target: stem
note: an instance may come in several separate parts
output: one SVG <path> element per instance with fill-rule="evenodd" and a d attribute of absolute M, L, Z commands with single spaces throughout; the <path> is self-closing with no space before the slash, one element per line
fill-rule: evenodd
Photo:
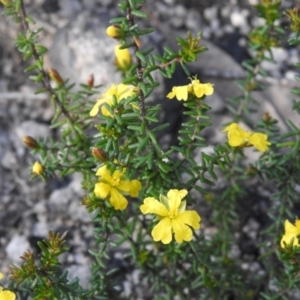
<path fill-rule="evenodd" d="M 143 79 L 143 75 L 144 69 L 142 66 L 142 62 L 141 61 L 136 54 L 139 50 L 139 46 L 137 44 L 135 39 L 133 37 L 133 49 L 135 54 L 135 58 L 137 67 L 136 71 L 138 84 L 138 96 L 140 104 L 140 114 L 141 122 L 145 124 L 145 128 L 147 135 L 150 130 L 148 121 L 147 121 L 146 117 L 145 96 L 140 86 L 141 83 L 144 83 Z M 135 25 L 134 18 L 132 14 L 132 10 L 130 5 L 129 0 L 127 0 L 127 19 L 130 26 L 131 27 Z M 157 158 L 157 153 L 153 150 L 155 149 L 151 139 L 149 139 L 150 152 L 154 152 L 154 154 Z"/>
<path fill-rule="evenodd" d="M 57 104 L 67 119 L 69 124 L 71 127 L 76 136 L 79 140 L 83 140 L 82 136 L 77 132 L 74 126 L 74 122 L 71 116 L 63 104 L 58 97 L 56 93 L 50 84 L 49 78 L 47 74 L 44 69 L 43 69 L 39 71 L 42 73 L 43 77 L 42 83 L 47 90 L 54 99 Z M 26 35 L 26 32 L 30 31 L 30 28 L 28 22 L 26 21 L 26 17 L 27 17 L 24 5 L 23 0 L 20 0 L 21 5 L 20 6 L 20 14 L 22 25 L 25 33 Z M 35 61 L 39 61 L 40 57 L 38 53 L 34 44 L 31 44 L 31 48 Z"/>

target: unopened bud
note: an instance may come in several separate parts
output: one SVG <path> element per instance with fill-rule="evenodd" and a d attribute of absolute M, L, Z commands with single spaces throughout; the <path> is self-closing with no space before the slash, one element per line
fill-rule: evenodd
<path fill-rule="evenodd" d="M 142 45 L 140 38 L 137 36 L 133 36 L 133 39 L 136 45 L 140 48 Z"/>
<path fill-rule="evenodd" d="M 251 166 L 247 169 L 246 174 L 252 176 L 253 176 L 257 175 L 258 171 L 258 169 L 256 167 L 252 166 Z"/>
<path fill-rule="evenodd" d="M 123 38 L 124 34 L 120 26 L 118 25 L 112 25 L 110 26 L 106 29 L 106 34 L 111 37 L 117 39 Z"/>
<path fill-rule="evenodd" d="M 38 162 L 35 162 L 32 168 L 32 173 L 36 175 L 41 175 L 43 173 L 44 169 L 42 165 Z"/>
<path fill-rule="evenodd" d="M 270 114 L 268 113 L 270 112 L 264 112 L 264 113 L 263 117 L 264 121 L 269 122 L 271 118 Z"/>
<path fill-rule="evenodd" d="M 32 149 L 38 149 L 39 147 L 39 145 L 35 139 L 30 136 L 24 136 L 22 140 L 23 140 L 24 144 L 28 147 Z"/>
<path fill-rule="evenodd" d="M 81 204 L 84 205 L 88 208 L 93 206 L 93 202 L 91 198 L 88 196 L 84 196 L 83 201 L 81 201 Z"/>
<path fill-rule="evenodd" d="M 87 85 L 90 89 L 91 88 L 94 86 L 94 75 L 92 74 L 90 74 L 87 81 Z"/>
<path fill-rule="evenodd" d="M 128 49 L 129 48 L 124 49 L 120 49 L 121 47 L 121 45 L 116 45 L 115 48 L 115 57 L 116 55 L 115 63 L 118 69 L 119 69 L 123 71 L 127 71 L 130 67 L 132 62 L 131 55 Z"/>
<path fill-rule="evenodd" d="M 92 150 L 92 155 L 97 159 L 102 162 L 106 162 L 108 159 L 107 154 L 103 150 L 99 148 L 93 147 Z"/>
<path fill-rule="evenodd" d="M 48 73 L 51 79 L 59 85 L 62 85 L 63 84 L 63 80 L 59 73 L 54 69 L 50 68 L 48 71 Z"/>

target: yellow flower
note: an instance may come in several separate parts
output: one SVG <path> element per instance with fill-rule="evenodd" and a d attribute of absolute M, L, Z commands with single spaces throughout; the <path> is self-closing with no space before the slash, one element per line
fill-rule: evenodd
<path fill-rule="evenodd" d="M 131 85 L 120 84 L 118 85 L 113 84 L 109 90 L 103 94 L 101 96 L 97 101 L 93 108 L 90 112 L 90 116 L 96 116 L 99 111 L 99 107 L 105 102 L 109 105 L 113 105 L 113 99 L 115 96 L 118 102 L 119 102 L 123 99 L 125 99 L 134 95 L 137 93 L 137 89 L 135 86 Z M 103 115 L 108 116 L 112 116 L 109 112 L 105 107 L 101 107 L 101 111 Z"/>
<path fill-rule="evenodd" d="M 139 192 L 141 188 L 141 184 L 139 180 L 133 180 L 129 181 L 124 178 L 125 168 L 122 173 L 118 170 L 115 170 L 112 175 L 108 168 L 104 165 L 98 169 L 96 175 L 100 176 L 99 181 L 95 186 L 94 192 L 96 196 L 100 198 L 105 199 L 109 197 L 110 204 L 117 210 L 123 210 L 127 208 L 128 203 L 127 199 L 122 195 L 129 195 L 132 197 L 137 197 Z"/>
<path fill-rule="evenodd" d="M 120 49 L 120 47 L 123 45 L 116 45 L 115 48 L 115 54 L 116 58 L 115 60 L 115 64 L 119 70 L 126 71 L 130 68 L 132 61 L 130 52 L 128 48 L 124 49 Z"/>
<path fill-rule="evenodd" d="M 4 290 L 0 285 L 0 300 L 15 300 L 16 298 L 16 297 L 15 293 L 12 292 L 8 290 Z M 0 281 L 3 277 L 3 275 L 0 271 Z"/>
<path fill-rule="evenodd" d="M 188 94 L 190 94 L 194 95 L 198 98 L 200 98 L 204 96 L 208 96 L 212 94 L 214 90 L 213 85 L 209 83 L 203 84 L 197 79 L 196 78 L 192 79 L 191 78 L 191 83 L 187 85 L 181 86 L 177 86 L 173 87 L 171 92 L 167 95 L 167 98 L 171 99 L 175 97 L 179 100 L 184 100 L 185 102 L 188 98 Z"/>
<path fill-rule="evenodd" d="M 163 244 L 169 244 L 172 240 L 172 235 L 174 232 L 175 239 L 177 243 L 181 243 L 184 241 L 191 241 L 193 233 L 190 227 L 196 229 L 200 229 L 200 217 L 196 211 L 185 211 L 186 207 L 186 201 L 181 200 L 188 194 L 187 190 L 182 190 L 172 189 L 168 192 L 167 197 L 160 195 L 160 201 L 152 197 L 144 198 L 144 204 L 140 208 L 142 213 L 145 214 L 151 213 L 157 215 L 160 221 L 153 229 L 151 233 L 154 241 L 162 241 Z"/>
<path fill-rule="evenodd" d="M 294 225 L 287 220 L 286 220 L 284 225 L 285 229 L 285 233 L 282 238 L 281 241 L 281 247 L 284 248 L 285 248 L 285 246 L 284 241 L 288 246 L 292 241 L 293 246 L 299 246 L 298 236 L 300 235 L 300 220 L 296 220 Z"/>
<path fill-rule="evenodd" d="M 41 175 L 43 173 L 44 169 L 42 165 L 38 162 L 35 162 L 32 168 L 32 173 L 36 175 Z"/>
<path fill-rule="evenodd" d="M 267 141 L 268 136 L 262 133 L 254 133 L 250 136 L 249 141 L 250 145 L 251 144 L 259 150 L 259 151 L 264 152 L 267 150 L 268 150 L 268 146 L 272 144 L 271 143 Z"/>
<path fill-rule="evenodd" d="M 228 132 L 228 142 L 231 147 L 246 147 L 253 146 L 262 152 L 265 152 L 271 144 L 267 139 L 268 138 L 266 134 L 260 133 L 254 133 L 247 131 L 243 130 L 237 123 L 232 123 L 224 128 L 221 132 Z"/>

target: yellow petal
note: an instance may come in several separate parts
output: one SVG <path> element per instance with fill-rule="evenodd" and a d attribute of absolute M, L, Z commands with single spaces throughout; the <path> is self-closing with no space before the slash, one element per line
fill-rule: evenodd
<path fill-rule="evenodd" d="M 154 241 L 160 241 L 164 244 L 167 244 L 171 242 L 172 240 L 172 226 L 170 218 L 166 217 L 167 218 L 163 218 L 153 229 L 151 233 L 152 237 L 153 237 Z"/>
<path fill-rule="evenodd" d="M 94 192 L 97 197 L 104 199 L 108 196 L 111 191 L 111 186 L 108 184 L 101 182 L 96 184 L 95 185 Z"/>
<path fill-rule="evenodd" d="M 193 210 L 189 211 L 185 211 L 177 215 L 176 220 L 181 220 L 179 221 L 190 226 L 194 228 L 194 229 L 198 229 L 200 228 L 200 224 L 201 218 L 197 212 Z"/>
<path fill-rule="evenodd" d="M 299 229 L 288 220 L 285 220 L 285 225 L 284 223 L 285 230 L 285 234 L 291 235 L 295 235 L 296 236 L 300 234 L 300 233 Z"/>
<path fill-rule="evenodd" d="M 228 132 L 232 130 L 239 130 L 242 128 L 236 123 L 231 123 L 231 124 L 225 127 L 222 131 L 223 132 Z"/>
<path fill-rule="evenodd" d="M 174 214 L 178 209 L 180 205 L 182 199 L 188 194 L 187 190 L 184 190 L 170 189 L 167 195 L 169 206 L 169 211 Z"/>
<path fill-rule="evenodd" d="M 160 216 L 168 216 L 168 211 L 166 207 L 160 202 L 156 199 L 152 197 L 149 197 L 144 199 L 144 204 L 140 206 L 140 209 L 143 214 L 149 214 L 147 213 L 156 214 Z"/>
<path fill-rule="evenodd" d="M 188 86 L 186 85 L 184 86 L 175 87 L 176 89 L 176 98 L 179 100 L 184 100 L 184 101 L 188 99 Z"/>
<path fill-rule="evenodd" d="M 282 248 L 286 248 L 285 247 L 284 241 L 288 246 L 291 242 L 293 242 L 293 246 L 299 246 L 299 242 L 297 236 L 290 234 L 284 234 L 282 238 L 280 243 Z"/>
<path fill-rule="evenodd" d="M 106 165 L 105 165 L 101 167 L 97 170 L 96 175 L 97 176 L 101 176 L 103 180 L 108 181 L 108 183 L 111 179 L 111 175 L 109 170 L 108 170 Z"/>
<path fill-rule="evenodd" d="M 297 219 L 295 222 L 295 225 L 299 233 L 300 233 L 300 220 Z"/>
<path fill-rule="evenodd" d="M 199 98 L 203 96 L 204 94 L 204 85 L 202 84 L 193 84 L 193 91 L 195 95 Z"/>
<path fill-rule="evenodd" d="M 0 271 L 0 281 L 3 277 L 3 275 Z"/>
<path fill-rule="evenodd" d="M 166 97 L 170 99 L 174 98 L 176 95 L 175 90 L 176 92 L 176 88 L 174 86 L 172 90 L 172 91 L 168 93 Z"/>
<path fill-rule="evenodd" d="M 135 179 L 130 182 L 130 186 L 131 186 L 130 192 L 129 192 L 131 197 L 138 197 L 139 191 L 140 191 L 142 186 L 141 187 L 141 183 L 140 181 Z"/>
<path fill-rule="evenodd" d="M 228 142 L 231 147 L 236 147 L 240 146 L 245 143 L 245 138 L 244 134 L 238 131 L 232 131 L 228 132 Z"/>
<path fill-rule="evenodd" d="M 111 194 L 110 201 L 111 205 L 117 210 L 122 210 L 126 209 L 127 205 L 128 205 L 128 201 L 127 200 L 117 189 L 113 188 L 111 190 Z"/>
<path fill-rule="evenodd" d="M 94 106 L 90 112 L 90 116 L 94 117 L 95 116 L 98 114 L 100 106 L 106 101 L 106 98 L 99 98 Z"/>
<path fill-rule="evenodd" d="M 118 100 L 119 101 L 123 99 L 125 99 L 132 96 L 137 93 L 137 88 L 135 86 L 131 85 L 119 84 L 117 88 L 117 92 L 116 96 Z"/>
<path fill-rule="evenodd" d="M 116 187 L 123 192 L 127 193 L 128 195 L 130 192 L 132 187 L 131 185 L 131 181 L 120 181 L 119 185 Z"/>
<path fill-rule="evenodd" d="M 175 236 L 175 239 L 177 243 L 181 243 L 184 241 L 191 241 L 192 239 L 193 234 L 191 229 L 180 220 L 181 219 L 176 218 L 172 220 L 172 225 Z"/>
<path fill-rule="evenodd" d="M 0 300 L 14 300 L 16 299 L 16 295 L 12 292 L 8 290 L 4 290 L 0 292 Z"/>
<path fill-rule="evenodd" d="M 204 94 L 208 96 L 213 94 L 214 90 L 214 88 L 212 84 L 208 83 L 204 84 L 203 83 L 204 89 Z"/>
<path fill-rule="evenodd" d="M 262 133 L 254 133 L 250 136 L 249 141 L 249 143 L 256 147 L 259 151 L 264 152 L 267 150 L 268 150 L 268 146 L 272 144 L 271 143 L 267 141 L 267 135 L 266 135 Z"/>

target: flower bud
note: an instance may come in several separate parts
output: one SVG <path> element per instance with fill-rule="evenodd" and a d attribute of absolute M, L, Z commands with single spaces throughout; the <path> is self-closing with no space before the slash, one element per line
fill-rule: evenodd
<path fill-rule="evenodd" d="M 94 86 L 94 75 L 92 74 L 90 74 L 87 81 L 87 85 L 90 89 L 91 88 Z"/>
<path fill-rule="evenodd" d="M 252 166 L 251 166 L 246 170 L 246 174 L 252 176 L 253 176 L 257 175 L 258 171 L 258 169 L 256 167 Z"/>
<path fill-rule="evenodd" d="M 124 49 L 120 49 L 121 47 L 121 45 L 116 45 L 115 48 L 115 56 L 116 56 L 115 60 L 115 64 L 119 70 L 126 71 L 130 68 L 132 62 L 131 55 L 128 49 L 129 48 Z"/>
<path fill-rule="evenodd" d="M 109 26 L 106 30 L 106 34 L 110 37 L 117 39 L 119 39 L 123 37 L 124 35 L 122 30 L 120 26 L 118 25 L 113 25 Z"/>
<path fill-rule="evenodd" d="M 269 122 L 271 120 L 271 116 L 270 116 L 269 112 L 264 112 L 264 113 L 263 117 L 264 121 Z"/>
<path fill-rule="evenodd" d="M 140 48 L 142 45 L 142 43 L 139 37 L 137 36 L 133 36 L 133 39 L 136 45 Z"/>
<path fill-rule="evenodd" d="M 41 175 L 43 173 L 44 169 L 42 165 L 38 162 L 35 162 L 32 168 L 32 173 L 36 175 Z"/>
<path fill-rule="evenodd" d="M 39 145 L 35 139 L 30 136 L 24 136 L 22 140 L 23 140 L 24 144 L 29 148 L 34 149 L 38 149 L 39 147 Z"/>
<path fill-rule="evenodd" d="M 92 155 L 98 160 L 102 162 L 106 162 L 108 159 L 107 154 L 103 150 L 99 148 L 93 147 L 92 150 Z"/>
<path fill-rule="evenodd" d="M 62 85 L 63 84 L 63 80 L 59 73 L 54 69 L 50 68 L 48 71 L 48 73 L 51 79 L 59 85 Z"/>

